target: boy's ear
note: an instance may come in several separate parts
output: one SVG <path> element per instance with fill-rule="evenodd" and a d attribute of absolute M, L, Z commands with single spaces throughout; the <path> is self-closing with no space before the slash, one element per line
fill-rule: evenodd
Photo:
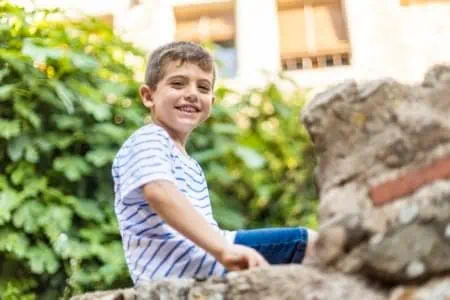
<path fill-rule="evenodd" d="M 153 92 L 151 88 L 148 85 L 144 84 L 142 85 L 141 85 L 139 89 L 139 93 L 141 98 L 141 100 L 145 107 L 149 108 L 149 109 L 153 107 L 154 103 L 153 98 Z"/>
<path fill-rule="evenodd" d="M 212 104 L 214 104 L 216 99 L 216 98 L 213 94 L 212 99 Z"/>

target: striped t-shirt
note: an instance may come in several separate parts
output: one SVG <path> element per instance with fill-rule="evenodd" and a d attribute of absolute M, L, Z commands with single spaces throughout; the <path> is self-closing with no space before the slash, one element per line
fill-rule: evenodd
<path fill-rule="evenodd" d="M 115 194 L 115 210 L 118 221 L 127 264 L 135 285 L 148 280 L 170 277 L 203 277 L 213 275 L 222 275 L 226 269 L 210 255 L 172 228 L 155 213 L 144 198 L 142 187 L 147 183 L 157 180 L 167 180 L 173 183 L 191 202 L 193 206 L 208 222 L 232 243 L 236 232 L 221 230 L 213 218 L 207 185 L 204 174 L 199 164 L 193 159 L 182 153 L 175 145 L 172 139 L 163 128 L 153 124 L 149 124 L 136 131 L 123 145 L 114 159 L 112 170 Z"/>

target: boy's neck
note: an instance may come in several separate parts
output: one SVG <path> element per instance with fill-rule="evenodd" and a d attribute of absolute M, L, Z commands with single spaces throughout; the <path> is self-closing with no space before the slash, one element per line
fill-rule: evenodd
<path fill-rule="evenodd" d="M 174 130 L 165 125 L 160 123 L 161 122 L 154 122 L 154 124 L 161 127 L 168 133 L 178 149 L 187 156 L 188 156 L 187 151 L 186 153 L 185 146 L 187 141 L 190 134 L 190 132 L 182 133 Z"/>

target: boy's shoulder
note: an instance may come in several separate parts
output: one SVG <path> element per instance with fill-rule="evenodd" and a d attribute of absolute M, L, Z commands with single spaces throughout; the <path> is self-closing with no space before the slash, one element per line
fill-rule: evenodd
<path fill-rule="evenodd" d="M 141 127 L 134 132 L 129 137 L 124 143 L 122 146 L 122 148 L 127 145 L 129 145 L 141 141 L 139 140 L 144 140 L 148 138 L 155 139 L 160 139 L 165 141 L 170 144 L 171 144 L 171 140 L 170 136 L 167 132 L 166 130 L 159 126 L 154 124 L 148 124 Z"/>
<path fill-rule="evenodd" d="M 115 160 L 119 157 L 125 156 L 125 153 L 129 155 L 140 146 L 152 140 L 156 142 L 160 145 L 165 145 L 172 148 L 173 144 L 169 134 L 168 134 L 166 130 L 159 126 L 154 124 L 148 124 L 141 127 L 132 133 L 125 141 L 120 148 L 116 155 Z"/>

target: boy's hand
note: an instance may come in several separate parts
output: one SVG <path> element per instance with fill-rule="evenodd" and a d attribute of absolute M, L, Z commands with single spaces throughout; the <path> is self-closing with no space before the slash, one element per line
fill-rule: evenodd
<path fill-rule="evenodd" d="M 227 269 L 231 271 L 242 270 L 248 269 L 256 267 L 268 266 L 269 265 L 262 255 L 252 248 L 240 245 L 233 244 L 224 249 L 224 251 L 219 255 L 218 259 Z"/>

